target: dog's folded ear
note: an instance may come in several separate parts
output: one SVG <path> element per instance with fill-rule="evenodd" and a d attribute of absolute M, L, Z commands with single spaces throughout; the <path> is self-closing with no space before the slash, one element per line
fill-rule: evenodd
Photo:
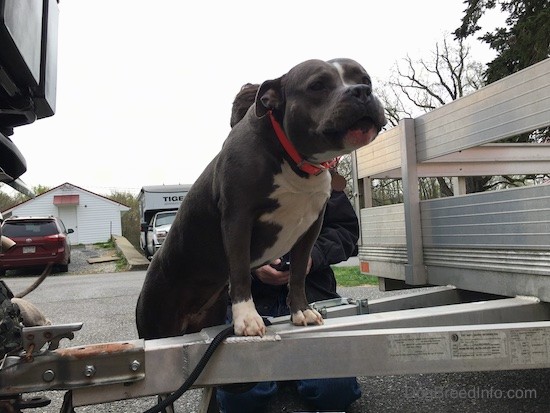
<path fill-rule="evenodd" d="M 255 112 L 257 117 L 263 117 L 270 109 L 275 111 L 284 106 L 284 99 L 281 84 L 281 78 L 273 80 L 268 80 L 262 83 L 256 95 L 255 106 Z"/>

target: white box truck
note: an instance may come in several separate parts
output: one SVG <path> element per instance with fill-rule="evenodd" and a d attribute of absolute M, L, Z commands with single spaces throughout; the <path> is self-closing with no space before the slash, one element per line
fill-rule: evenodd
<path fill-rule="evenodd" d="M 187 194 L 191 186 L 190 184 L 181 184 L 177 185 L 163 185 L 143 186 L 138 197 L 140 217 L 140 246 L 146 257 L 150 259 L 160 247 L 166 237 L 180 205 Z"/>

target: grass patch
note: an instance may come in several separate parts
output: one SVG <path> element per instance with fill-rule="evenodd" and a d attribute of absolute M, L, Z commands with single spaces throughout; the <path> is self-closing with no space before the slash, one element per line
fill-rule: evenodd
<path fill-rule="evenodd" d="M 115 269 L 116 272 L 126 271 L 128 267 L 128 263 L 126 259 L 122 253 L 116 249 L 116 244 L 112 236 L 108 241 L 104 242 L 94 243 L 96 247 L 107 250 L 116 250 L 116 255 L 119 259 L 115 263 L 116 266 Z"/>
<path fill-rule="evenodd" d="M 360 271 L 358 266 L 343 267 L 339 266 L 333 266 L 332 268 L 334 272 L 337 283 L 337 285 L 347 287 L 351 287 L 363 285 L 378 285 L 378 278 L 370 275 L 362 274 Z"/>
<path fill-rule="evenodd" d="M 128 263 L 126 259 L 122 253 L 118 251 L 117 250 L 117 255 L 119 258 L 116 262 L 116 272 L 125 271 L 128 269 Z"/>
<path fill-rule="evenodd" d="M 116 246 L 113 238 L 110 238 L 108 241 L 104 242 L 94 243 L 93 245 L 103 249 L 112 249 L 116 248 Z"/>

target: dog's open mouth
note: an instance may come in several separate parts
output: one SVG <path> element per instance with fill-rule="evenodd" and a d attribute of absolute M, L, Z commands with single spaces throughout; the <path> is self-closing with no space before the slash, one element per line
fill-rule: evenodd
<path fill-rule="evenodd" d="M 344 141 L 347 147 L 352 147 L 357 148 L 368 144 L 374 140 L 378 134 L 381 129 L 370 117 L 363 117 L 351 126 L 345 134 Z"/>
<path fill-rule="evenodd" d="M 371 117 L 363 117 L 350 127 L 349 130 L 352 130 L 359 129 L 364 132 L 369 132 L 373 127 L 376 128 L 377 132 L 379 132 L 381 128 L 376 125 L 374 121 Z"/>
<path fill-rule="evenodd" d="M 361 131 L 365 133 L 370 132 L 373 128 L 377 133 L 381 130 L 382 126 L 376 124 L 376 123 L 371 117 L 365 116 L 356 121 L 351 126 L 343 127 L 342 126 L 338 127 L 333 124 L 325 125 L 325 128 L 323 130 L 323 134 L 327 136 L 341 136 L 346 134 L 350 131 L 357 130 Z"/>

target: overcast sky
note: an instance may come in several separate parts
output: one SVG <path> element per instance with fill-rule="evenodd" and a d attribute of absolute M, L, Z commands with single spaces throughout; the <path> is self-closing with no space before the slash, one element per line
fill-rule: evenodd
<path fill-rule="evenodd" d="M 353 58 L 362 64 L 376 81 L 386 79 L 393 64 L 408 54 L 414 58 L 427 57 L 438 41 L 458 27 L 465 7 L 462 0 L 380 0 L 279 0 L 275 2 L 239 0 L 232 1 L 132 0 L 60 0 L 57 102 L 56 115 L 16 129 L 12 139 L 26 158 L 28 170 L 21 178 L 29 186 L 42 185 L 52 187 L 69 182 L 95 192 L 108 194 L 113 190 L 138 192 L 142 185 L 192 183 L 219 150 L 228 133 L 231 102 L 242 85 L 279 77 L 296 64 L 307 59 Z M 484 45 L 475 41 L 471 46 L 476 60 L 486 64 L 494 54 Z"/>

